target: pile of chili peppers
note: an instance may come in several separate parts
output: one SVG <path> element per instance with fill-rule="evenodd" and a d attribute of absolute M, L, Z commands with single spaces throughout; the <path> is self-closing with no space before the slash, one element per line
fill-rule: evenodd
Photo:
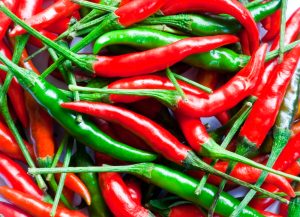
<path fill-rule="evenodd" d="M 43 217 L 47 216 L 68 217 L 148 217 L 152 216 L 171 217 L 220 217 L 300 216 L 300 114 L 299 110 L 300 74 L 298 67 L 300 55 L 300 4 L 291 16 L 287 17 L 287 0 L 209 0 L 96 0 L 92 1 L 78 0 L 0 0 L 0 176 L 5 184 L 0 187 L 0 196 L 6 200 L 0 203 L 0 217 Z M 244 187 L 247 193 L 242 197 L 236 198 L 229 192 L 239 186 Z M 269 212 L 270 207 L 277 200 L 280 204 L 278 213 Z M 219 123 L 215 126 L 211 125 L 213 119 Z M 264 30 L 259 32 L 259 23 Z"/>

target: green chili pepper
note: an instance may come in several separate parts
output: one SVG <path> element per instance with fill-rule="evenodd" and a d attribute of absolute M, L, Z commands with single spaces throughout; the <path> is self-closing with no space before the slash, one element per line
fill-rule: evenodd
<path fill-rule="evenodd" d="M 167 191 L 204 208 L 208 209 L 213 201 L 214 196 L 218 189 L 214 186 L 209 184 L 205 184 L 200 194 L 196 196 L 195 191 L 199 181 L 186 175 L 186 174 L 180 172 L 161 165 L 150 163 L 142 163 L 128 166 L 113 166 L 91 167 L 56 168 L 52 169 L 47 168 L 37 169 L 32 168 L 28 172 L 32 174 L 43 173 L 77 172 L 126 172 L 137 176 Z M 226 217 L 230 215 L 238 205 L 239 201 L 228 194 L 224 192 L 222 192 L 216 206 L 216 213 Z M 255 210 L 249 207 L 245 207 L 239 216 L 248 217 L 264 217 Z"/>
<path fill-rule="evenodd" d="M 40 105 L 44 107 L 52 117 L 56 120 L 73 136 L 79 141 L 95 150 L 109 155 L 122 160 L 134 162 L 142 162 L 151 161 L 156 159 L 156 155 L 152 154 L 132 148 L 122 143 L 116 141 L 99 130 L 97 126 L 88 120 L 85 120 L 79 124 L 76 120 L 76 114 L 67 110 L 61 108 L 60 103 L 69 101 L 67 96 L 57 88 L 43 79 L 42 79 L 33 72 L 29 70 L 26 70 L 14 64 L 0 53 L 0 58 L 3 63 L 8 66 L 9 70 L 16 76 L 18 80 L 25 89 L 30 92 Z"/>
<path fill-rule="evenodd" d="M 294 198 L 290 201 L 288 211 L 288 216 L 286 217 L 298 217 L 300 214 L 300 197 L 295 197 L 297 198 Z"/>
<path fill-rule="evenodd" d="M 95 43 L 94 48 L 94 53 L 98 53 L 103 47 L 116 44 L 123 44 L 128 45 L 142 49 L 150 49 L 159 47 L 167 45 L 175 42 L 182 39 L 187 38 L 186 36 L 179 36 L 164 32 L 156 30 L 136 27 L 131 29 L 118 30 L 109 32 L 100 37 Z M 219 48 L 208 52 L 194 55 L 190 56 L 183 60 L 185 62 L 193 66 L 203 68 L 209 70 L 214 70 L 234 72 L 238 71 L 248 63 L 249 57 L 247 56 L 238 54 L 231 50 L 226 48 Z"/>
<path fill-rule="evenodd" d="M 92 199 L 91 205 L 88 207 L 90 216 L 93 217 L 105 217 L 109 216 L 109 214 L 103 198 L 101 192 L 98 182 L 98 178 L 96 173 L 80 173 L 80 178 L 84 183 L 87 187 L 91 195 Z M 91 158 L 86 152 L 83 146 L 77 146 L 77 151 L 73 158 L 74 158 L 75 165 L 81 167 L 87 167 L 94 166 L 93 160 Z"/>
<path fill-rule="evenodd" d="M 222 17 L 218 16 L 211 17 L 203 15 L 189 14 L 180 14 L 178 15 L 165 16 L 159 17 L 149 18 L 142 23 L 145 24 L 153 25 L 158 24 L 163 24 L 171 26 L 176 28 L 181 31 L 194 35 L 201 36 L 224 34 L 236 33 L 240 31 L 242 27 L 234 18 L 227 16 Z M 274 13 L 280 6 L 281 0 L 276 0 L 274 1 L 270 1 L 264 4 L 254 6 L 249 8 L 249 12 L 250 11 L 255 21 L 257 22 Z"/>

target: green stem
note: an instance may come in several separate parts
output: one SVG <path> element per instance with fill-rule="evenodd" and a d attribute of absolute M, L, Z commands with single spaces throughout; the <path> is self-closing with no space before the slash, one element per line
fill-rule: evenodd
<path fill-rule="evenodd" d="M 252 106 L 252 103 L 248 102 L 244 104 L 244 105 L 240 110 L 239 112 L 240 114 L 238 119 L 236 120 L 235 121 L 227 135 L 220 146 L 225 149 L 226 149 L 230 142 L 233 138 L 236 133 L 249 114 Z M 209 175 L 207 172 L 202 178 L 200 181 L 200 182 L 196 189 L 195 194 L 199 195 L 208 179 Z M 214 166 L 218 161 L 218 159 L 216 159 L 209 165 Z"/>
<path fill-rule="evenodd" d="M 52 207 L 50 214 L 51 217 L 53 217 L 55 216 L 59 201 L 61 197 L 62 192 L 64 185 L 66 177 L 66 173 L 62 173 L 60 177 L 59 183 L 58 186 Z M 63 167 L 68 167 L 71 159 L 72 151 L 72 147 L 69 145 L 68 144 L 65 157 L 63 165 Z"/>
<path fill-rule="evenodd" d="M 62 141 L 56 153 L 52 162 L 52 164 L 50 168 L 55 168 L 57 166 L 57 162 L 58 163 L 62 153 L 68 143 L 69 137 L 68 133 L 67 135 L 66 133 L 65 136 L 64 136 Z M 49 181 L 52 179 L 53 175 L 54 174 L 49 174 L 46 176 L 46 180 Z"/>
<path fill-rule="evenodd" d="M 280 50 L 278 49 L 273 51 L 272 51 L 267 54 L 266 57 L 265 61 L 267 62 L 273 59 L 279 55 L 280 54 Z M 289 51 L 295 47 L 299 44 L 300 44 L 300 40 L 296 40 L 298 41 L 295 41 L 291 43 L 286 46 L 283 47 L 283 51 L 282 52 L 284 53 L 288 51 Z"/>
<path fill-rule="evenodd" d="M 166 74 L 169 79 L 172 83 L 180 96 L 181 96 L 183 100 L 187 100 L 187 98 L 184 92 L 178 83 L 175 77 L 173 72 L 169 69 L 171 68 L 167 68 L 166 70 Z"/>
<path fill-rule="evenodd" d="M 287 4 L 287 0 L 282 0 L 281 4 L 281 18 L 280 33 L 279 50 L 279 62 L 280 64 L 283 60 L 284 50 L 285 35 L 286 23 L 286 18 Z"/>
<path fill-rule="evenodd" d="M 110 6 L 101 4 L 93 3 L 88 1 L 82 0 L 70 0 L 73 2 L 82 6 L 87 7 L 94 9 L 95 9 L 108 12 L 113 12 L 118 8 Z"/>
<path fill-rule="evenodd" d="M 212 89 L 200 84 L 185 77 L 177 74 L 174 74 L 174 77 L 180 80 L 185 81 L 185 82 L 198 88 L 201 90 L 202 90 L 208 93 L 213 93 Z"/>

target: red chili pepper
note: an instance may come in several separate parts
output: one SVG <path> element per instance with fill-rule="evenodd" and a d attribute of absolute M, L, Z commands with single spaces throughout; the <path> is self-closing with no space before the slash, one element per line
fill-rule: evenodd
<path fill-rule="evenodd" d="M 291 78 L 297 66 L 299 60 L 300 54 L 300 46 L 296 46 L 295 48 L 288 53 L 285 57 L 283 62 L 279 65 L 278 65 L 266 86 L 262 91 L 261 95 L 255 103 L 252 109 L 239 134 L 241 143 L 239 143 L 242 150 L 243 146 L 247 146 L 251 143 L 252 148 L 259 148 L 266 136 L 269 131 L 275 122 L 281 103 L 285 94 L 285 91 L 289 84 Z"/>
<path fill-rule="evenodd" d="M 168 78 L 160 76 L 154 75 L 145 75 L 143 76 L 136 76 L 131 78 L 127 78 L 121 79 L 111 83 L 106 87 L 109 89 L 156 89 L 175 90 L 175 88 L 173 84 Z M 115 94 L 111 94 L 109 97 L 109 101 L 111 102 L 130 103 L 138 101 L 146 98 L 147 97 L 133 96 L 119 95 Z M 197 88 L 186 83 L 181 81 L 177 81 L 182 89 L 185 93 L 188 93 L 201 96 L 202 97 L 207 95 L 207 94 Z"/>
<path fill-rule="evenodd" d="M 288 204 L 281 203 L 279 206 L 279 214 L 282 216 L 288 216 Z"/>
<path fill-rule="evenodd" d="M 85 201 L 89 206 L 91 203 L 91 197 L 89 192 L 87 188 L 83 182 L 73 173 L 67 173 L 65 181 L 65 186 L 69 189 L 81 196 Z M 60 174 L 55 174 L 55 177 L 58 181 L 60 178 Z M 58 166 L 60 167 L 63 165 L 60 163 L 58 163 Z"/>
<path fill-rule="evenodd" d="M 26 20 L 30 18 L 37 13 L 42 9 L 42 6 L 43 0 L 19 0 L 19 2 L 18 7 L 16 11 L 16 15 L 21 19 Z"/>
<path fill-rule="evenodd" d="M 239 179 L 249 183 L 256 183 L 262 171 L 258 169 L 244 164 L 238 163 L 230 174 L 232 176 Z M 274 185 L 282 191 L 287 193 L 289 195 L 294 195 L 294 192 L 292 187 L 287 180 L 283 177 L 272 174 L 268 174 L 268 175 L 265 181 L 266 184 Z M 228 162 L 219 162 L 213 167 L 221 172 L 225 172 L 228 166 Z M 210 175 L 209 180 L 209 182 L 215 184 L 215 185 L 219 185 L 222 180 L 221 178 L 213 175 Z M 193 171 L 191 174 L 195 177 L 200 178 L 203 176 L 203 172 L 199 171 Z"/>
<path fill-rule="evenodd" d="M 170 212 L 168 214 L 169 217 L 183 217 L 181 216 L 190 217 L 204 217 L 206 216 L 204 212 L 198 207 L 192 204 L 185 204 L 176 206 L 170 208 Z"/>
<path fill-rule="evenodd" d="M 25 161 L 24 157 L 12 134 L 8 128 L 1 122 L 0 123 L 0 152 L 1 152 L 14 159 L 19 160 Z M 32 158 L 34 156 L 34 152 L 32 146 L 30 145 L 25 141 L 24 142 Z"/>
<path fill-rule="evenodd" d="M 44 10 L 26 20 L 26 23 L 32 27 L 39 30 L 43 29 L 61 19 L 61 18 L 65 18 L 71 15 L 74 11 L 79 9 L 81 7 L 77 4 L 76 4 L 69 0 L 60 0 L 51 5 Z M 17 26 L 10 32 L 10 36 L 13 37 L 23 34 L 26 32 L 22 27 L 18 26 Z"/>
<path fill-rule="evenodd" d="M 52 204 L 47 203 L 33 197 L 29 195 L 9 188 L 5 186 L 0 186 L 0 194 L 9 201 L 20 208 L 34 217 L 41 217 L 50 216 L 50 213 L 52 208 Z M 63 207 L 59 206 L 57 209 L 55 217 L 87 217 L 87 216 L 78 211 L 73 210 L 69 210 Z"/>
<path fill-rule="evenodd" d="M 0 153 L 0 168 L 1 166 L 0 174 L 6 179 L 12 187 L 13 188 L 24 193 L 30 194 L 31 195 L 39 199 L 43 199 L 43 193 L 32 179 L 22 167 L 11 159 L 3 154 Z"/>
<path fill-rule="evenodd" d="M 69 27 L 69 26 L 71 19 L 72 18 L 64 18 L 59 20 L 54 24 L 50 25 L 44 29 L 48 31 L 59 35 L 66 31 Z"/>
<path fill-rule="evenodd" d="M 228 44 L 234 43 L 238 41 L 238 37 L 231 35 L 220 35 L 216 36 L 196 37 L 182 39 L 171 44 L 165 46 L 152 49 L 140 52 L 133 53 L 116 56 L 96 56 L 97 60 L 91 62 L 92 67 L 95 75 L 105 77 L 126 77 L 147 74 L 163 70 L 171 66 L 177 62 L 181 60 L 190 55 L 202 52 L 206 52 L 221 46 Z M 136 14 L 130 13 L 134 16 Z M 129 67 L 133 65 L 136 67 Z M 126 5 L 122 7 L 123 9 Z M 149 58 L 151 60 L 149 63 Z"/>
<path fill-rule="evenodd" d="M 119 217 L 133 217 L 137 216 L 142 217 L 146 217 L 153 216 L 150 211 L 146 209 L 135 201 L 130 195 L 130 193 L 126 185 L 122 179 L 120 174 L 116 173 L 99 173 L 99 182 L 102 193 L 107 205 L 110 209 L 113 214 Z"/>
<path fill-rule="evenodd" d="M 0 13 L 0 18 L 1 22 L 0 29 L 0 41 L 2 40 L 6 33 L 8 29 L 10 24 L 11 24 L 11 19 L 7 17 L 7 16 L 2 13 Z M 16 0 L 3 0 L 3 2 L 8 9 L 13 12 L 17 9 L 18 3 L 20 1 Z"/>
<path fill-rule="evenodd" d="M 298 35 L 300 31 L 300 23 L 298 22 L 300 18 L 300 8 L 294 12 L 288 20 L 286 24 L 285 38 L 283 43 L 288 44 L 296 40 Z M 278 61 L 279 60 L 275 59 L 269 62 L 268 62 L 263 73 L 260 77 L 259 81 L 257 82 L 257 86 L 255 91 L 252 95 L 258 96 L 260 95 L 262 90 L 266 84 L 269 80 L 271 74 L 274 70 L 278 64 Z M 270 50 L 274 50 L 279 48 L 279 36 L 277 36 L 274 40 L 271 46 Z"/>
<path fill-rule="evenodd" d="M 0 211 L 1 215 L 3 215 L 5 217 L 31 217 L 31 216 L 27 214 L 23 211 L 20 209 L 16 207 L 11 204 L 3 202 L 0 202 Z"/>
<path fill-rule="evenodd" d="M 13 78 L 13 79 L 8 90 L 8 94 L 9 98 L 13 105 L 13 106 L 18 118 L 22 124 L 25 129 L 28 125 L 28 118 L 26 112 L 24 98 L 24 93 L 22 88 L 16 79 L 17 78 Z M 11 53 L 9 49 L 5 43 L 1 40 L 0 41 L 0 53 L 4 54 L 7 58 L 11 59 L 12 57 Z M 4 81 L 6 77 L 6 72 L 0 70 L 0 77 L 2 81 Z"/>
<path fill-rule="evenodd" d="M 279 33 L 280 29 L 281 11 L 282 10 L 277 10 L 275 13 L 266 18 L 261 22 L 263 26 L 267 31 L 267 32 L 262 39 L 263 42 L 267 42 L 273 40 Z"/>
<path fill-rule="evenodd" d="M 186 1 L 178 0 L 168 0 L 161 10 L 165 15 L 169 15 L 174 14 L 190 12 L 201 12 L 199 13 L 208 12 L 218 14 L 227 14 L 231 15 L 237 19 L 244 27 L 247 33 L 251 51 L 253 52 L 258 49 L 259 45 L 259 34 L 257 26 L 250 12 L 239 2 L 235 0 L 211 0 L 213 1 L 199 0 L 196 1 L 192 0 L 184 0 Z"/>
<path fill-rule="evenodd" d="M 36 38 L 32 36 L 30 36 L 29 39 L 29 43 L 30 43 L 35 46 L 39 48 L 42 48 L 44 45 L 41 41 Z M 39 33 L 50 39 L 54 41 L 57 37 L 57 34 L 49 32 L 45 30 L 39 30 Z"/>
<path fill-rule="evenodd" d="M 125 180 L 125 183 L 127 187 L 131 197 L 134 201 L 136 203 L 139 205 L 141 205 L 142 200 L 141 183 L 136 180 L 137 179 L 131 178 L 127 180 Z"/>

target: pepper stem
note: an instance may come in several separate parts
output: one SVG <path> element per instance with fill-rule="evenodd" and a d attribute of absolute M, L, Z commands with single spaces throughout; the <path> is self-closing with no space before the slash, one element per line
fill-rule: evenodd
<path fill-rule="evenodd" d="M 281 63 L 283 60 L 285 42 L 285 38 L 286 20 L 287 2 L 287 0 L 282 0 L 281 5 L 281 16 L 280 33 L 279 50 L 279 58 L 278 62 Z"/>
<path fill-rule="evenodd" d="M 181 96 L 183 100 L 187 100 L 187 98 L 184 92 L 178 83 L 173 72 L 169 69 L 171 68 L 167 68 L 166 70 L 166 74 L 169 79 L 172 83 L 180 96 Z"/>

